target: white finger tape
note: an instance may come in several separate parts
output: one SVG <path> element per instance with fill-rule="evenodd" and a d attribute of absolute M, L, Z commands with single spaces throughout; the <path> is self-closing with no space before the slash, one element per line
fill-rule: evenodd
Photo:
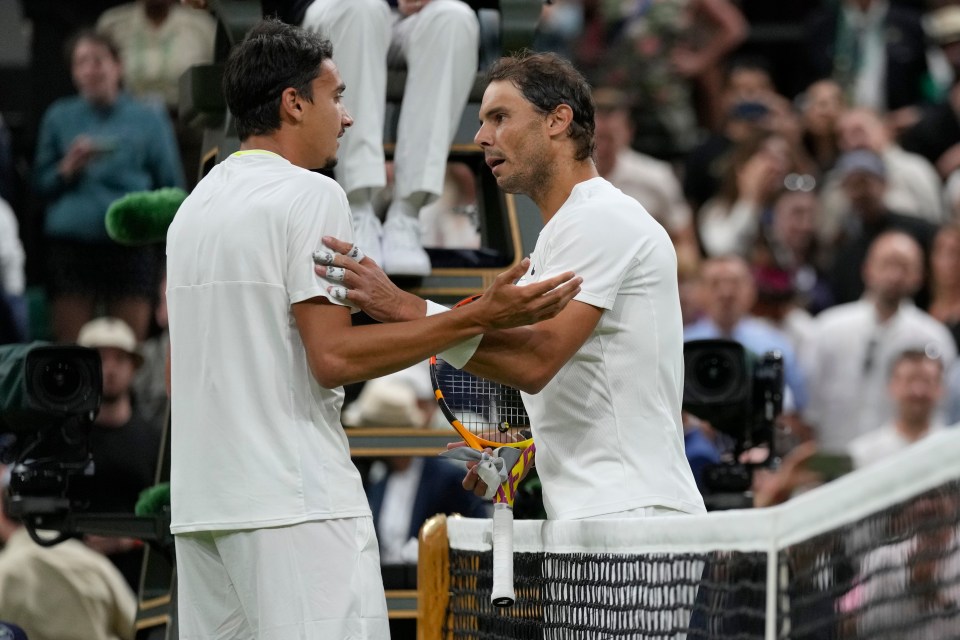
<path fill-rule="evenodd" d="M 326 266 L 326 278 L 329 280 L 341 282 L 344 280 L 345 274 L 345 269 L 341 267 L 331 266 Z"/>
<path fill-rule="evenodd" d="M 362 250 L 356 244 L 346 255 L 351 258 L 357 262 L 361 262 L 365 256 Z"/>

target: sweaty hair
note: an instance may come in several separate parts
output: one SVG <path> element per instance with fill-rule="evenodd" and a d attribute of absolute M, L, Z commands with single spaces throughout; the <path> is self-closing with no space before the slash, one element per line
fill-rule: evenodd
<path fill-rule="evenodd" d="M 312 83 L 321 73 L 320 65 L 332 56 L 332 45 L 328 40 L 308 31 L 274 20 L 264 20 L 252 29 L 243 41 L 232 50 L 226 63 L 223 79 L 223 91 L 229 109 L 235 120 L 238 137 L 242 141 L 253 135 L 261 135 L 279 129 L 281 96 L 286 89 L 293 88 L 306 99 L 312 101 Z"/>
<path fill-rule="evenodd" d="M 594 150 L 595 110 L 591 88 L 584 78 L 569 61 L 553 53 L 532 53 L 525 51 L 511 57 L 501 58 L 490 70 L 487 78 L 489 82 L 507 81 L 514 85 L 534 108 L 543 115 L 551 113 L 561 104 L 567 104 L 573 112 L 573 118 L 568 135 L 576 143 L 575 160 L 583 161 L 592 156 Z"/>

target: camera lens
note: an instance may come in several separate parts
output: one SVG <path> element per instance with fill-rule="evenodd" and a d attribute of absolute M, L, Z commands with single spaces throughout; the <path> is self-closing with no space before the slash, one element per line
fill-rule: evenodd
<path fill-rule="evenodd" d="M 732 361 L 722 353 L 706 354 L 695 362 L 693 369 L 694 378 L 697 384 L 702 388 L 709 391 L 717 391 L 730 385 L 737 377 Z"/>
<path fill-rule="evenodd" d="M 68 402 L 81 389 L 82 377 L 78 370 L 69 362 L 61 361 L 53 361 L 41 368 L 39 375 L 40 388 L 49 399 L 55 402 Z"/>

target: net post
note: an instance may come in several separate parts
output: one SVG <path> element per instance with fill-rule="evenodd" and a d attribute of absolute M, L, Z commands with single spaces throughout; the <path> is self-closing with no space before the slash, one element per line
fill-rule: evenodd
<path fill-rule="evenodd" d="M 447 534 L 447 515 L 440 514 L 430 518 L 422 526 L 419 535 L 419 544 L 417 574 L 418 594 L 417 617 L 417 640 L 443 640 L 443 630 L 451 626 L 446 624 L 450 585 L 449 558 L 449 542 Z"/>

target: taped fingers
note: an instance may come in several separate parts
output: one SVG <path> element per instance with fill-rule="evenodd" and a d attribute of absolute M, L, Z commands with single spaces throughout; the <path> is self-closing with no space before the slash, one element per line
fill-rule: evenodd
<path fill-rule="evenodd" d="M 346 270 L 342 267 L 332 266 L 326 266 L 326 279 L 338 282 L 343 282 L 346 274 Z"/>
<path fill-rule="evenodd" d="M 360 262 L 364 259 L 365 255 L 358 245 L 354 245 L 351 249 L 346 255 L 357 262 Z"/>

